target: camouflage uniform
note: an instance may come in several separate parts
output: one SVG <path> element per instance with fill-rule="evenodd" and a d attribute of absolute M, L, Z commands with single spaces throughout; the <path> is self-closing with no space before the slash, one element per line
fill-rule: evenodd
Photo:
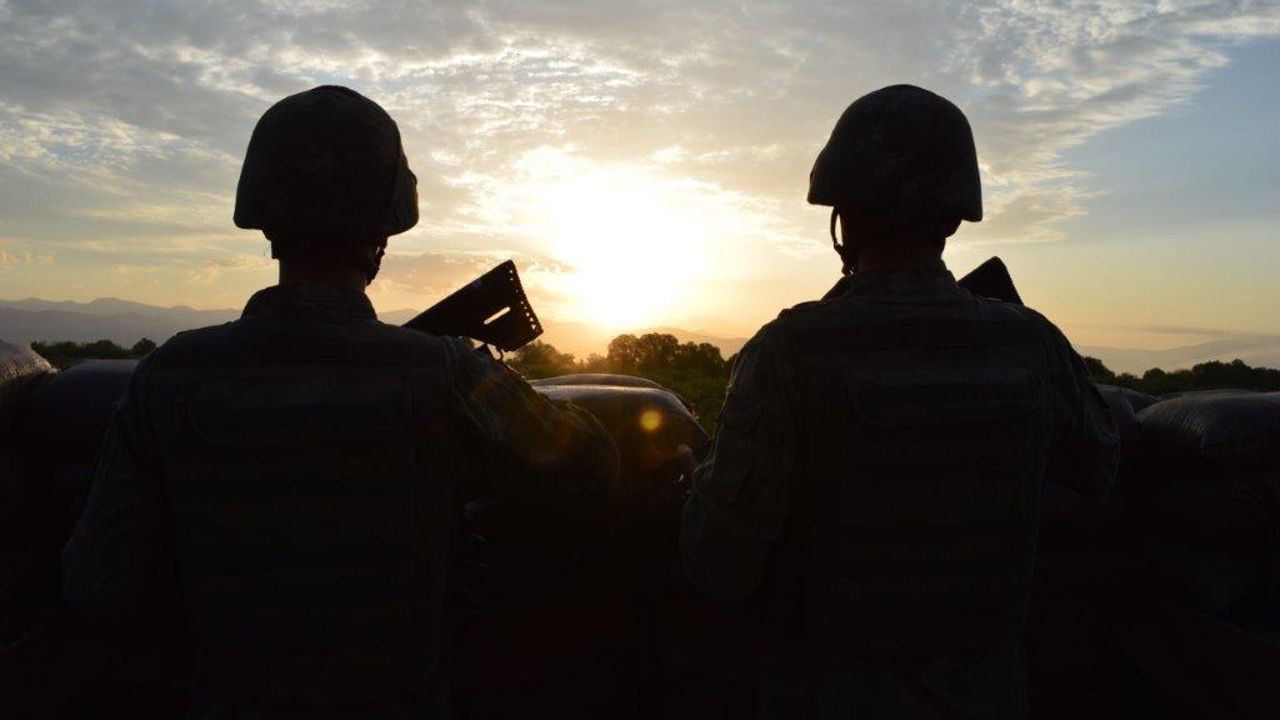
<path fill-rule="evenodd" d="M 1119 446 L 1114 421 L 1065 337 L 1042 316 L 1021 306 L 979 298 L 962 289 L 940 261 L 928 267 L 861 271 L 834 299 L 794 307 L 763 328 L 742 351 L 734 372 L 712 455 L 698 470 L 685 508 L 680 548 L 686 573 L 706 594 L 743 598 L 764 586 L 784 612 L 763 685 L 762 711 L 768 717 L 1016 717 L 1026 713 L 1019 645 L 1036 543 L 1041 487 L 1047 475 L 1094 495 L 1112 484 Z"/>
<path fill-rule="evenodd" d="M 64 555 L 64 592 L 72 611 L 103 624 L 129 624 L 143 600 L 179 592 L 192 639 L 198 717 L 446 717 L 441 677 L 461 502 L 480 494 L 520 503 L 538 495 L 547 502 L 603 493 L 617 476 L 617 452 L 607 431 L 584 410 L 549 403 L 509 370 L 462 343 L 379 323 L 364 293 L 329 285 L 285 285 L 255 293 L 239 321 L 178 335 L 140 363 L 108 432 L 87 508 Z"/>

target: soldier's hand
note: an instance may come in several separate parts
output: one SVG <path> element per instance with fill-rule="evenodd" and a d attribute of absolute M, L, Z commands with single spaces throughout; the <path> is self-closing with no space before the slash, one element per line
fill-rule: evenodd
<path fill-rule="evenodd" d="M 679 468 L 680 474 L 676 481 L 679 484 L 685 484 L 691 482 L 694 471 L 698 464 L 692 449 L 687 444 L 681 444 L 677 447 L 675 459 L 673 463 L 674 467 Z"/>

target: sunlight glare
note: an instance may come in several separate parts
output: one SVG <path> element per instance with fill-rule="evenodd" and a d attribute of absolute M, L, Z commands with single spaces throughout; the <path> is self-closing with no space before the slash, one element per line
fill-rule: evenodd
<path fill-rule="evenodd" d="M 707 273 L 707 248 L 714 245 L 717 219 L 708 212 L 705 186 L 690 180 L 659 179 L 642 167 L 597 167 L 574 161 L 566 167 L 562 155 L 552 159 L 553 177 L 536 188 L 539 234 L 548 239 L 551 256 L 573 268 L 563 276 L 559 290 L 565 296 L 574 318 L 608 328 L 633 330 L 661 323 L 685 310 L 696 297 L 699 279 Z"/>

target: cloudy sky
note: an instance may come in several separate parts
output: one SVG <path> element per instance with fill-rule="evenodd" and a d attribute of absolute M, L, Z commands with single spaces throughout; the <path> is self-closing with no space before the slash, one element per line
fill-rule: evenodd
<path fill-rule="evenodd" d="M 589 322 L 621 329 L 668 324 L 733 336 L 749 333 L 784 306 L 822 294 L 839 269 L 825 236 L 827 213 L 804 204 L 809 165 L 843 108 L 860 94 L 897 81 L 919 84 L 951 97 L 972 119 L 982 165 L 988 219 L 955 235 L 946 258 L 961 273 L 994 253 L 1006 258 L 1026 299 L 1055 319 L 1081 344 L 1155 348 L 1223 334 L 1280 335 L 1280 251 L 1280 1 L 951 2 L 846 0 L 775 3 L 656 0 L 189 2 L 0 0 L 0 298 L 90 299 L 109 295 L 161 305 L 234 307 L 274 278 L 265 240 L 230 223 L 239 163 L 256 118 L 276 99 L 318 84 L 347 84 L 379 102 L 398 120 L 420 188 L 422 221 L 391 241 L 391 253 L 370 293 L 381 310 L 424 306 L 500 258 L 515 257 L 546 323 Z"/>

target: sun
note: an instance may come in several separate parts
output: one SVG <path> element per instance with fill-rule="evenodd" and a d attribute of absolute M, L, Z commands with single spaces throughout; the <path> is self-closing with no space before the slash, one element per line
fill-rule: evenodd
<path fill-rule="evenodd" d="M 678 179 L 660 178 L 639 167 L 577 167 L 574 172 L 563 174 L 542 186 L 538 193 L 539 234 L 544 236 L 550 256 L 572 268 L 560 278 L 558 290 L 572 319 L 616 330 L 637 329 L 662 323 L 687 311 L 698 295 L 699 281 L 706 273 L 706 253 L 713 230 L 697 184 Z"/>

